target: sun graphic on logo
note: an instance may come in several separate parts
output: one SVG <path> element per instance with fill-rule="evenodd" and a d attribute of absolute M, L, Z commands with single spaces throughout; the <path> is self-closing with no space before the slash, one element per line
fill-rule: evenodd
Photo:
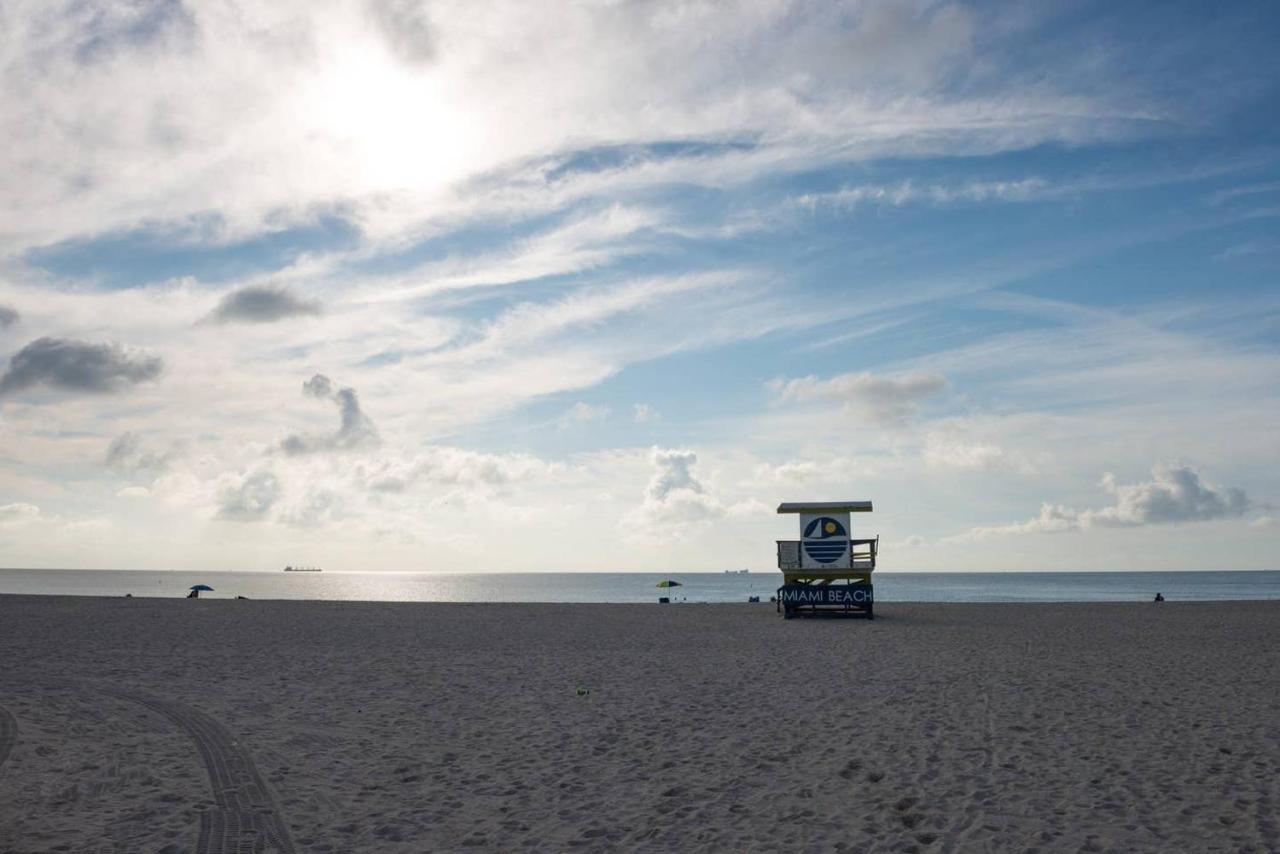
<path fill-rule="evenodd" d="M 835 522 L 827 521 L 824 527 L 825 531 L 829 534 L 834 534 L 837 529 Z"/>

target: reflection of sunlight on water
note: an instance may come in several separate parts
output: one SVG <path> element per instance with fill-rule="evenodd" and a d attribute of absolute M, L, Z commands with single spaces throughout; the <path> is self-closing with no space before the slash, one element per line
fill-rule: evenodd
<path fill-rule="evenodd" d="M 208 584 L 215 589 L 201 598 L 352 600 L 366 601 L 656 603 L 659 596 L 670 596 L 673 602 L 746 602 L 749 596 L 760 596 L 764 605 L 782 582 L 779 572 L 754 572 L 746 575 L 707 573 L 548 573 L 459 574 L 326 572 L 321 573 L 247 572 L 155 572 L 108 570 L 0 570 L 0 594 L 37 594 L 182 598 L 193 584 Z M 1157 590 L 1171 600 L 1280 599 L 1280 571 L 1263 572 L 1051 573 L 877 573 L 873 578 L 878 602 L 1149 601 Z M 669 578 L 683 582 L 679 588 L 659 589 L 656 582 Z"/>

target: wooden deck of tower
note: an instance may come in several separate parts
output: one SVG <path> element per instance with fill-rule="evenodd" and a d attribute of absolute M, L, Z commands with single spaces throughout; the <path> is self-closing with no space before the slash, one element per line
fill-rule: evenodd
<path fill-rule="evenodd" d="M 799 514 L 800 540 L 777 540 L 778 566 L 784 576 L 784 584 L 776 591 L 777 610 L 787 618 L 798 616 L 856 616 L 874 619 L 872 573 L 875 568 L 878 551 L 878 537 L 870 539 L 851 538 L 850 513 L 872 512 L 871 501 L 782 503 L 777 509 L 778 514 Z"/>

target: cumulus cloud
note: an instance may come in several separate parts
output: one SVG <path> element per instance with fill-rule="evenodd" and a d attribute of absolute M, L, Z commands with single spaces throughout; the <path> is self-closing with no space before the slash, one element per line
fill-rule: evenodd
<path fill-rule="evenodd" d="M 73 392 L 102 393 L 118 392 L 136 384 L 156 379 L 163 369 L 163 361 L 159 356 L 124 348 L 117 344 L 95 344 L 58 338 L 42 337 L 26 345 L 11 358 L 7 372 L 0 379 L 0 397 L 37 385 Z"/>
<path fill-rule="evenodd" d="M 945 390 L 950 383 L 941 374 L 917 372 L 897 375 L 876 375 L 869 372 L 844 373 L 824 380 L 812 375 L 789 380 L 778 379 L 770 382 L 769 386 L 781 402 L 807 403 L 818 401 L 829 401 L 841 403 L 852 410 L 882 424 L 902 424 L 916 412 L 920 402 Z"/>
<path fill-rule="evenodd" d="M 695 475 L 694 470 L 698 460 L 697 454 L 691 450 L 655 448 L 650 456 L 653 473 L 645 489 L 642 504 L 625 519 L 629 531 L 637 531 L 647 534 L 660 530 L 675 536 L 681 535 L 691 526 L 723 516 L 726 510 Z"/>
<path fill-rule="evenodd" d="M 18 311 L 10 306 L 6 305 L 0 304 L 0 329 L 6 328 L 15 325 L 20 319 L 20 315 Z"/>
<path fill-rule="evenodd" d="M 1152 480 L 1131 484 L 1118 484 L 1110 472 L 1104 476 L 1101 487 L 1115 498 L 1114 504 L 1098 509 L 1077 510 L 1060 504 L 1044 503 L 1038 515 L 1027 521 L 1005 525 L 975 528 L 960 538 L 979 539 L 997 535 L 1028 533 L 1061 533 L 1096 527 L 1133 527 L 1219 520 L 1244 517 L 1255 505 L 1243 490 L 1236 488 L 1216 488 L 1202 481 L 1200 475 L 1191 467 L 1164 465 L 1154 467 Z"/>
<path fill-rule="evenodd" d="M 322 309 L 318 302 L 301 298 L 284 288 L 272 286 L 249 286 L 234 291 L 224 296 L 210 316 L 211 321 L 222 323 L 269 323 L 292 317 L 321 314 Z"/>
<path fill-rule="evenodd" d="M 1161 466 L 1153 470 L 1154 480 L 1130 485 L 1119 485 L 1110 473 L 1104 476 L 1103 487 L 1117 498 L 1115 506 L 1085 513 L 1086 523 L 1105 526 L 1130 526 L 1201 521 L 1241 517 L 1253 508 L 1247 493 L 1238 488 L 1215 489 L 1202 482 L 1198 473 L 1188 466 Z"/>
<path fill-rule="evenodd" d="M 142 438 L 133 432 L 126 432 L 113 439 L 105 453 L 104 462 L 107 468 L 121 473 L 136 472 L 159 472 L 167 468 L 173 456 L 168 452 L 160 452 L 147 447 Z"/>
<path fill-rule="evenodd" d="M 377 444 L 378 434 L 372 423 L 362 411 L 355 390 L 349 387 L 337 388 L 326 375 L 317 374 L 303 383 L 304 394 L 314 398 L 331 400 L 337 405 L 340 415 L 340 425 L 335 433 L 319 435 L 311 434 L 294 434 L 287 437 L 281 442 L 281 448 L 286 454 L 297 455 L 323 451 L 350 450 Z"/>
<path fill-rule="evenodd" d="M 264 520 L 272 508 L 280 498 L 281 490 L 280 482 L 272 472 L 263 470 L 248 475 L 236 485 L 224 489 L 220 495 L 217 513 L 217 518 L 232 521 L 249 522 Z"/>

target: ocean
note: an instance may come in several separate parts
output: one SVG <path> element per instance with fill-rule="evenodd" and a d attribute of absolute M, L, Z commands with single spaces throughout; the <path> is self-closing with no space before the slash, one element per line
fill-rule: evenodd
<path fill-rule="evenodd" d="M 744 602 L 753 595 L 766 602 L 783 580 L 780 573 L 530 573 L 461 574 L 326 572 L 314 573 L 0 569 L 0 594 L 181 597 L 195 584 L 207 584 L 215 589 L 201 597 L 224 598 L 387 601 L 644 603 L 665 595 L 679 602 Z M 873 577 L 877 602 L 1111 602 L 1151 600 L 1158 591 L 1169 601 L 1198 601 L 1280 599 L 1280 571 L 1066 572 L 943 573 L 877 572 Z M 657 589 L 657 582 L 667 579 L 679 581 L 679 588 Z"/>

